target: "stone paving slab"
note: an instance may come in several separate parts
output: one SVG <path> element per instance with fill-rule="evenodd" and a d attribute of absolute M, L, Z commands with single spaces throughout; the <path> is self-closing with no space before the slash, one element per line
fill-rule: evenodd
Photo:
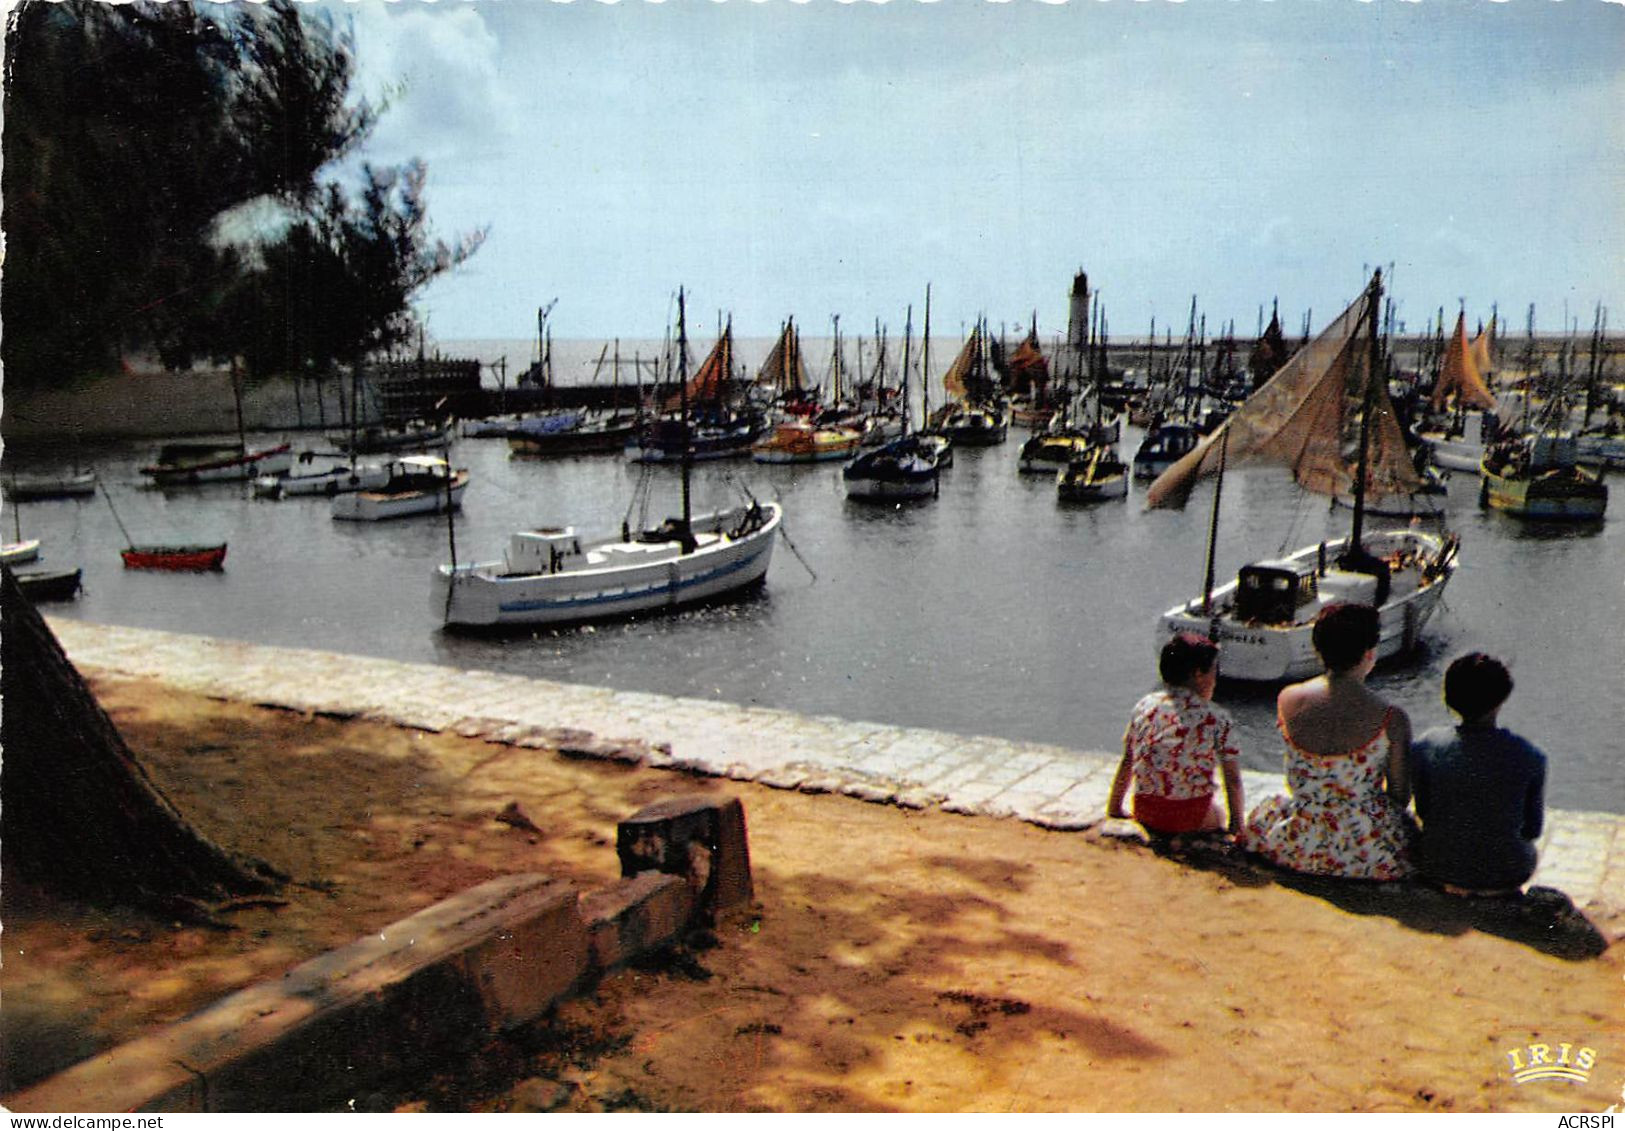
<path fill-rule="evenodd" d="M 1054 829 L 1085 829 L 1101 821 L 1118 755 L 821 716 L 810 717 L 776 709 L 582 686 L 485 671 L 466 671 L 310 650 L 282 648 L 50 617 L 47 621 L 75 664 L 89 671 L 156 679 L 183 690 L 293 710 L 365 717 L 431 731 L 451 731 L 523 745 L 547 744 L 585 755 L 677 768 L 811 793 L 835 793 L 907 808 L 937 807 L 967 815 L 1016 818 Z M 1549 809 L 1540 847 L 1541 864 L 1531 882 L 1562 889 L 1580 906 L 1625 912 L 1625 817 L 1608 813 Z M 1281 775 L 1244 770 L 1243 781 L 1249 803 L 1284 790 Z"/>

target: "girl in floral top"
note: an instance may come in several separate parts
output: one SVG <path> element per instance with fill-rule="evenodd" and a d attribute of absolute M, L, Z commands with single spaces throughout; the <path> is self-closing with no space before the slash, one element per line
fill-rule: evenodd
<path fill-rule="evenodd" d="M 1218 646 L 1206 637 L 1181 632 L 1162 648 L 1159 669 L 1164 685 L 1142 698 L 1136 705 L 1124 735 L 1123 754 L 1108 800 L 1108 816 L 1127 818 L 1124 802 L 1131 779 L 1134 785 L 1133 816 L 1146 830 L 1166 834 L 1224 830 L 1237 833 L 1245 810 L 1238 751 L 1229 714 L 1210 702 L 1218 677 Z M 1216 777 L 1222 773 L 1228 817 L 1216 802 Z"/>

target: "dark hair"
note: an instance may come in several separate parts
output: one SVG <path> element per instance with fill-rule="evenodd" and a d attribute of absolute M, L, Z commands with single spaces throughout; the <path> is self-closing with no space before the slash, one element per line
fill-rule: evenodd
<path fill-rule="evenodd" d="M 1507 667 L 1500 661 L 1489 654 L 1474 652 L 1459 657 L 1448 666 L 1444 679 L 1444 697 L 1447 706 L 1465 720 L 1479 719 L 1496 710 L 1509 696 L 1513 688 L 1513 682 Z"/>
<path fill-rule="evenodd" d="M 1337 603 L 1327 607 L 1317 616 L 1312 631 L 1313 646 L 1328 670 L 1341 673 L 1352 668 L 1379 642 L 1379 620 L 1377 610 L 1370 605 Z"/>
<path fill-rule="evenodd" d="M 1159 672 L 1162 679 L 1169 684 L 1179 685 L 1188 682 L 1194 675 L 1208 671 L 1217 660 L 1219 648 L 1210 638 L 1194 633 L 1180 632 L 1165 643 L 1160 653 Z"/>

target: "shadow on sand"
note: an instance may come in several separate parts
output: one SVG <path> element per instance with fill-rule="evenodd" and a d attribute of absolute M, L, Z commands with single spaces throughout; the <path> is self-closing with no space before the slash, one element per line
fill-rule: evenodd
<path fill-rule="evenodd" d="M 1384 916 L 1412 929 L 1438 935 L 1460 935 L 1472 930 L 1504 938 L 1558 958 L 1576 960 L 1598 957 L 1609 948 L 1608 940 L 1563 892 L 1549 887 L 1532 887 L 1520 895 L 1493 897 L 1451 895 L 1420 882 L 1375 882 L 1308 875 L 1279 869 L 1224 840 L 1197 836 L 1146 838 L 1151 850 L 1188 867 L 1221 874 L 1236 886 L 1259 887 L 1272 883 L 1323 900 L 1350 914 Z"/>

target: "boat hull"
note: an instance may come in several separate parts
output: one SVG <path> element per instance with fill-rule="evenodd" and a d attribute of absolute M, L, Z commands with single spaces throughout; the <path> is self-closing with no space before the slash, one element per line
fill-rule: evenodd
<path fill-rule="evenodd" d="M 163 546 L 157 545 L 131 546 L 120 552 L 125 568 L 187 572 L 217 571 L 222 569 L 227 550 L 226 543 L 212 546 L 193 545 L 187 546 Z"/>
<path fill-rule="evenodd" d="M 152 465 L 140 469 L 156 486 L 178 486 L 204 483 L 249 480 L 258 476 L 283 474 L 291 470 L 293 459 L 290 444 L 283 444 L 273 448 L 254 451 L 228 451 L 221 449 L 221 454 Z"/>
<path fill-rule="evenodd" d="M 49 476 L 14 476 L 0 483 L 7 497 L 16 501 L 38 500 L 82 496 L 93 494 L 95 490 L 95 477 L 92 471 L 77 475 Z"/>
<path fill-rule="evenodd" d="M 33 561 L 38 558 L 40 550 L 40 541 L 36 538 L 13 543 L 7 543 L 0 547 L 0 564 L 13 565 Z"/>
<path fill-rule="evenodd" d="M 425 514 L 438 514 L 459 507 L 469 481 L 467 470 L 458 470 L 448 490 L 444 483 L 437 486 L 394 492 L 386 490 L 364 490 L 335 495 L 332 505 L 332 518 L 343 521 L 379 521 Z"/>
<path fill-rule="evenodd" d="M 551 573 L 506 574 L 500 562 L 438 567 L 433 575 L 431 608 L 447 625 L 477 627 L 564 625 L 621 618 L 723 599 L 764 581 L 783 514 L 777 503 L 762 503 L 762 525 L 735 539 L 723 534 L 744 518 L 747 508 L 694 518 L 693 525 L 703 544 L 691 554 L 681 554 L 675 544 L 610 543 L 597 549 L 598 564 Z"/>
<path fill-rule="evenodd" d="M 1314 615 L 1337 600 L 1371 603 L 1374 578 L 1333 568 L 1321 576 L 1318 599 L 1298 609 L 1292 623 L 1268 624 L 1240 621 L 1234 614 L 1236 581 L 1214 591 L 1211 614 L 1203 616 L 1200 596 L 1165 613 L 1159 620 L 1159 641 L 1177 632 L 1194 632 L 1214 638 L 1221 646 L 1221 675 L 1227 679 L 1267 684 L 1310 678 L 1324 670 L 1311 640 Z M 1379 609 L 1380 634 L 1376 657 L 1384 660 L 1412 650 L 1439 603 L 1454 568 L 1454 539 L 1431 532 L 1406 529 L 1369 533 L 1361 540 L 1370 553 L 1407 563 L 1392 569 L 1392 592 Z M 1315 563 L 1322 553 L 1319 543 L 1299 550 L 1286 560 Z M 1326 560 L 1333 561 L 1346 545 L 1346 540 L 1325 544 Z"/>
<path fill-rule="evenodd" d="M 24 595 L 34 602 L 65 600 L 73 599 L 82 587 L 82 572 L 78 569 L 53 571 L 41 570 L 15 573 L 14 577 Z"/>
<path fill-rule="evenodd" d="M 1500 475 L 1481 464 L 1482 481 L 1481 500 L 1491 508 L 1516 517 L 1540 520 L 1587 521 L 1603 518 L 1607 507 L 1608 489 L 1595 475 L 1580 468 L 1570 468 L 1566 472 L 1533 477 Z"/>

